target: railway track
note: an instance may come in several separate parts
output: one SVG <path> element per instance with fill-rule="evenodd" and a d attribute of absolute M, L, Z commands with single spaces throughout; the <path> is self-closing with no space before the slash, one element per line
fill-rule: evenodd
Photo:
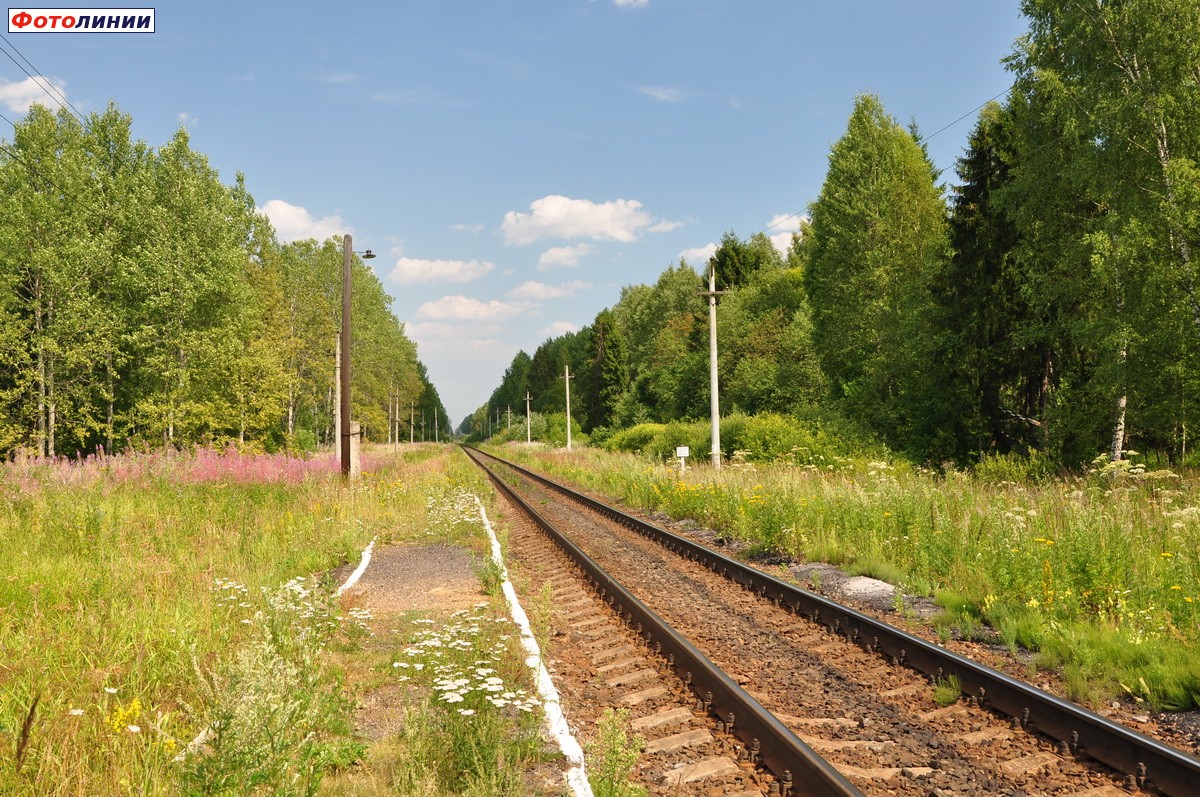
<path fill-rule="evenodd" d="M 1071 795 L 1107 797 L 1131 793 L 1200 794 L 1200 761 L 1035 688 L 642 521 L 492 455 L 467 450 L 530 520 L 517 522 L 510 544 L 532 581 L 548 578 L 554 602 L 562 606 L 555 656 L 565 670 L 575 670 L 582 703 L 624 705 L 637 713 L 633 728 L 650 738 L 640 766 L 651 793 L 841 795 Z M 961 685 L 962 700 L 939 706 L 934 686 L 943 700 L 949 683 Z"/>

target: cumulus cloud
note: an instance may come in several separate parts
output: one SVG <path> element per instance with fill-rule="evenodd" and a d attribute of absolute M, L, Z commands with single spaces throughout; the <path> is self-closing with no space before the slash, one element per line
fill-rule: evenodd
<path fill-rule="evenodd" d="M 652 233 L 663 233 L 670 232 L 685 225 L 687 222 L 683 220 L 669 221 L 671 220 L 662 220 L 649 227 L 648 231 Z"/>
<path fill-rule="evenodd" d="M 485 302 L 460 295 L 452 295 L 424 303 L 417 308 L 416 317 L 433 321 L 457 321 L 462 320 L 479 322 L 504 320 L 515 317 L 533 308 L 530 302 L 506 302 L 495 300 Z"/>
<path fill-rule="evenodd" d="M 664 223 L 655 219 L 643 209 L 640 201 L 620 199 L 599 203 L 557 195 L 549 195 L 531 203 L 529 213 L 507 212 L 501 227 L 506 243 L 520 245 L 529 244 L 545 238 L 586 238 L 629 243 L 636 240 L 641 232 Z"/>
<path fill-rule="evenodd" d="M 572 297 L 578 291 L 593 288 L 592 283 L 584 281 L 573 281 L 554 286 L 535 281 L 527 281 L 506 294 L 512 298 L 520 299 L 541 300 Z"/>
<path fill-rule="evenodd" d="M 574 246 L 560 247 L 553 247 L 542 253 L 539 258 L 536 266 L 539 271 L 547 271 L 560 267 L 577 268 L 580 264 L 580 259 L 584 256 L 593 252 L 596 247 L 586 243 L 581 243 Z"/>
<path fill-rule="evenodd" d="M 492 323 L 465 323 L 438 321 L 426 321 L 405 323 L 405 333 L 415 341 L 424 342 L 430 342 L 438 340 L 453 340 L 467 338 L 478 339 L 499 336 L 504 330 L 500 324 Z"/>
<path fill-rule="evenodd" d="M 517 351 L 517 347 L 503 339 L 503 328 L 498 325 L 486 324 L 430 322 L 406 323 L 405 332 L 417 345 L 423 358 L 431 354 L 451 356 L 459 361 L 486 362 L 509 361 Z M 471 385 L 472 390 L 478 389 L 478 385 Z"/>
<path fill-rule="evenodd" d="M 354 230 L 346 225 L 345 220 L 338 214 L 315 219 L 307 209 L 274 198 L 257 210 L 269 218 L 282 242 L 290 242 L 309 238 L 322 241 L 332 236 L 340 236 L 346 234 L 354 235 Z"/>
<path fill-rule="evenodd" d="M 64 104 L 59 98 L 60 94 L 65 99 L 65 81 L 53 78 L 31 77 L 19 82 L 10 82 L 0 79 L 0 103 L 15 113 L 27 113 L 34 103 L 39 104 L 56 111 Z"/>
<path fill-rule="evenodd" d="M 679 253 L 679 257 L 685 260 L 692 266 L 705 264 L 715 253 L 718 247 L 717 243 L 711 242 L 704 246 L 686 249 Z"/>
<path fill-rule="evenodd" d="M 676 88 L 652 86 L 635 87 L 637 91 L 660 102 L 669 103 L 677 103 L 682 101 L 686 95 L 682 90 Z"/>
<path fill-rule="evenodd" d="M 495 265 L 487 261 L 471 260 L 467 261 L 457 260 L 425 259 L 400 257 L 390 275 L 392 279 L 402 283 L 433 283 L 438 282 L 465 283 L 481 278 L 495 269 Z"/>
<path fill-rule="evenodd" d="M 801 222 L 807 218 L 796 214 L 778 214 L 773 217 L 765 229 L 774 231 L 769 237 L 776 249 L 782 254 L 786 255 L 791 245 L 793 233 L 799 233 L 801 229 Z"/>
<path fill-rule="evenodd" d="M 648 7 L 649 3 L 649 0 L 614 0 L 615 6 L 622 9 L 643 8 Z"/>
<path fill-rule="evenodd" d="M 558 321 L 539 331 L 539 335 L 550 337 L 558 337 L 568 333 L 578 332 L 579 327 L 571 322 L 562 321 Z"/>

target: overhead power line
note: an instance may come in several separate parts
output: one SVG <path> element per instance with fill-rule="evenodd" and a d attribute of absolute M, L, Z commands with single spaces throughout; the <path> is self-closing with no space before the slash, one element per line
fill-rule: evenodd
<path fill-rule="evenodd" d="M 83 126 L 86 130 L 90 130 L 86 118 L 69 100 L 62 91 L 39 71 L 2 32 L 0 38 L 12 53 L 0 46 L 0 50 L 45 93 L 52 100 L 61 107 L 68 109 Z M 17 60 L 13 53 L 22 60 Z"/>

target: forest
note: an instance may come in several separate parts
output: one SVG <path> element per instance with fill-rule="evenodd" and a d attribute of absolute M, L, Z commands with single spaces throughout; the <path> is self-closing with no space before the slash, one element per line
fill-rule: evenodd
<path fill-rule="evenodd" d="M 523 415 L 526 394 L 541 425 L 565 411 L 565 366 L 571 369 L 571 420 L 595 442 L 612 441 L 616 430 L 709 417 L 707 268 L 716 268 L 720 397 L 722 414 L 779 417 L 812 429 L 853 429 L 918 462 L 968 464 L 993 456 L 1033 457 L 1054 467 L 1075 468 L 1101 457 L 1120 461 L 1136 451 L 1174 464 L 1199 462 L 1188 436 L 1200 420 L 1200 292 L 1193 255 L 1200 240 L 1200 7 L 1192 0 L 1116 3 L 1027 0 L 1021 5 L 1030 27 L 1005 61 L 1014 81 L 1008 96 L 982 107 L 951 178 L 934 168 L 916 125 L 900 125 L 876 95 L 857 96 L 844 135 L 830 147 L 826 180 L 786 254 L 777 251 L 762 231 L 743 238 L 729 231 L 708 264 L 672 263 L 653 285 L 632 286 L 581 331 L 545 341 L 532 355 L 518 353 L 489 400 L 465 422 L 462 431 L 485 438 L 508 409 Z"/>
<path fill-rule="evenodd" d="M 114 105 L 85 118 L 36 106 L 17 124 L 11 145 L 0 146 L 0 455 L 74 456 L 147 447 L 235 444 L 257 450 L 308 451 L 330 442 L 333 433 L 343 257 L 341 239 L 281 243 L 245 188 L 242 174 L 226 186 L 181 129 L 158 149 L 131 138 L 131 119 Z M 445 410 L 377 277 L 355 255 L 352 276 L 352 414 L 368 440 L 408 439 L 410 417 L 446 418 Z"/>

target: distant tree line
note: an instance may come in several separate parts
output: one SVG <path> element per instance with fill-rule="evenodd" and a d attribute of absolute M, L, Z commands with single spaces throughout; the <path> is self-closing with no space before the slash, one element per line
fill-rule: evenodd
<path fill-rule="evenodd" d="M 240 173 L 233 186 L 225 185 L 182 130 L 157 150 L 130 138 L 131 118 L 113 106 L 82 121 L 64 110 L 56 115 L 35 104 L 0 151 L 0 457 L 21 451 L 48 456 L 145 446 L 242 443 L 271 448 L 309 448 L 332 441 L 336 354 L 341 310 L 342 241 L 280 243 L 246 190 Z M 410 401 L 441 405 L 377 278 L 356 256 L 352 278 L 354 332 L 351 351 L 353 416 L 372 440 L 388 440 L 403 406 L 405 439 Z"/>
<path fill-rule="evenodd" d="M 1103 453 L 1116 459 L 1135 446 L 1176 462 L 1189 459 L 1200 414 L 1200 87 L 1200 7 L 1192 0 L 1133 0 L 1121 3 L 1064 3 L 1053 0 L 1024 0 L 1029 29 L 1006 62 L 1016 80 L 1005 101 L 984 107 L 956 168 L 958 181 L 947 192 L 914 127 L 898 125 L 875 96 L 858 96 L 845 133 L 831 148 L 827 177 L 806 224 L 784 257 L 761 232 L 745 240 L 727 233 L 712 260 L 723 295 L 718 312 L 722 411 L 845 419 L 918 460 L 965 462 L 994 454 L 1036 454 L 1072 467 Z M 625 288 L 618 303 L 578 332 L 545 341 L 531 356 L 520 352 L 473 424 L 508 405 L 523 412 L 526 390 L 536 412 L 562 412 L 564 364 L 573 372 L 572 414 L 587 432 L 604 434 L 647 420 L 703 419 L 709 407 L 706 307 L 701 276 L 682 260 L 662 273 L 655 284 Z"/>

